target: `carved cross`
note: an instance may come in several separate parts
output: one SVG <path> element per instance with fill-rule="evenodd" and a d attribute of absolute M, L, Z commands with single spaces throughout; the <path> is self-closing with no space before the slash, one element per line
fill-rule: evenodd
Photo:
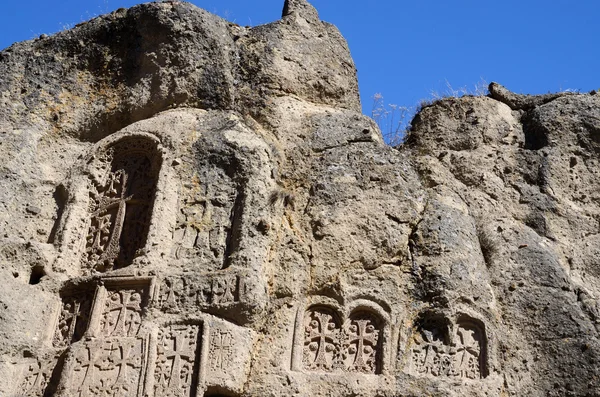
<path fill-rule="evenodd" d="M 218 304 L 227 303 L 231 303 L 236 301 L 236 295 L 238 288 L 238 280 L 237 276 L 231 276 L 213 280 L 212 295 L 212 302 Z"/>
<path fill-rule="evenodd" d="M 122 249 L 120 240 L 124 227 L 128 206 L 137 205 L 149 205 L 149 201 L 136 197 L 140 195 L 132 191 L 133 184 L 132 182 L 138 172 L 144 172 L 143 163 L 137 163 L 134 167 L 122 168 L 110 173 L 105 190 L 99 193 L 95 210 L 91 215 L 97 224 L 90 227 L 89 237 L 88 258 L 95 266 L 103 265 L 109 267 L 114 266 L 114 262 L 118 257 Z"/>
<path fill-rule="evenodd" d="M 460 377 L 465 377 L 475 379 L 481 377 L 479 364 L 480 348 L 478 340 L 476 338 L 476 331 L 473 329 L 468 329 L 459 327 L 457 334 L 459 341 L 457 348 L 456 346 L 457 359 L 455 363 L 454 374 Z"/>
<path fill-rule="evenodd" d="M 330 369 L 332 364 L 327 361 L 327 354 L 334 350 L 338 335 L 336 329 L 336 324 L 334 323 L 330 314 L 318 312 L 313 312 L 312 315 L 313 319 L 307 327 L 306 334 L 305 345 L 309 346 L 314 343 L 317 350 L 315 358 L 311 365 L 317 368 Z"/>
<path fill-rule="evenodd" d="M 106 336 L 120 335 L 125 336 L 132 336 L 137 334 L 137 329 L 133 328 L 138 325 L 140 321 L 138 317 L 141 310 L 142 293 L 136 290 L 125 290 L 123 291 L 110 291 L 113 293 L 107 299 L 104 315 L 104 332 Z"/>
<path fill-rule="evenodd" d="M 135 356 L 135 353 L 131 354 L 137 342 L 138 341 L 125 341 L 123 346 L 114 343 L 111 347 L 111 351 L 116 353 L 116 358 L 114 354 L 109 359 L 112 364 L 116 367 L 118 367 L 118 373 L 114 382 L 114 387 L 118 390 L 124 390 L 132 392 L 129 388 L 127 376 L 127 367 L 136 368 L 140 368 L 140 358 Z"/>
<path fill-rule="evenodd" d="M 43 393 L 48 381 L 53 368 L 50 363 L 43 361 L 38 361 L 29 365 L 26 371 L 27 372 L 22 383 L 21 388 L 30 394 Z"/>
<path fill-rule="evenodd" d="M 79 332 L 82 333 L 86 330 L 80 328 L 85 326 L 85 324 L 88 314 L 87 312 L 89 308 L 87 306 L 88 302 L 80 300 L 85 298 L 71 297 L 68 301 L 64 303 L 58 330 L 55 339 L 55 343 L 61 344 L 68 344 L 76 340 L 83 335 L 77 334 L 79 328 Z"/>
<path fill-rule="evenodd" d="M 375 369 L 371 362 L 372 360 L 372 355 L 376 354 L 376 347 L 378 339 L 378 332 L 368 319 L 362 319 L 358 320 L 352 320 L 352 324 L 349 328 L 350 333 L 347 342 L 350 345 L 355 344 L 355 357 L 352 363 L 352 368 L 364 372 L 373 372 Z"/>
<path fill-rule="evenodd" d="M 82 383 L 80 385 L 77 389 L 78 397 L 92 397 L 93 395 L 90 390 L 96 382 L 95 371 L 95 367 L 99 365 L 102 358 L 101 354 L 102 350 L 100 344 L 94 344 L 86 347 L 86 353 L 84 358 L 77 358 L 76 361 L 80 366 L 74 370 L 77 371 L 84 371 Z"/>
<path fill-rule="evenodd" d="M 182 383 L 182 376 L 184 368 L 184 364 L 183 361 L 193 362 L 195 358 L 195 350 L 191 346 L 196 344 L 190 344 L 189 336 L 185 334 L 187 331 L 180 332 L 174 331 L 172 337 L 173 345 L 173 349 L 168 349 L 166 346 L 163 353 L 166 358 L 172 361 L 170 376 L 168 382 L 168 388 L 165 390 L 173 393 L 165 393 L 168 395 L 180 396 L 183 391 L 190 385 L 187 379 Z M 186 376 L 190 376 L 189 372 Z"/>
<path fill-rule="evenodd" d="M 83 317 L 81 311 L 81 302 L 74 299 L 71 304 L 72 306 L 72 312 L 66 311 L 65 314 L 65 320 L 70 321 L 68 333 L 67 338 L 68 342 L 72 341 L 75 334 L 75 331 L 78 319 Z"/>
<path fill-rule="evenodd" d="M 223 369 L 225 364 L 230 358 L 232 350 L 232 345 L 231 343 L 232 337 L 230 333 L 226 331 L 217 331 L 213 333 L 211 343 L 211 349 L 213 367 L 219 369 Z"/>

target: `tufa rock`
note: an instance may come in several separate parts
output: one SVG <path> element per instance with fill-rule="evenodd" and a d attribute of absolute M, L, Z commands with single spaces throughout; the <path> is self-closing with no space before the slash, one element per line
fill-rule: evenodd
<path fill-rule="evenodd" d="M 319 20 L 318 12 L 308 1 L 304 0 L 285 0 L 283 9 L 282 14 L 282 19 L 293 14 L 293 13 L 297 13 L 301 17 L 309 21 L 313 22 Z"/>
<path fill-rule="evenodd" d="M 490 87 L 491 97 L 446 98 L 425 107 L 415 118 L 405 143 L 396 149 L 386 146 L 374 121 L 360 113 L 356 71 L 343 37 L 306 2 L 288 0 L 280 21 L 252 28 L 239 27 L 182 1 L 156 2 L 118 10 L 47 38 L 15 44 L 0 53 L 0 152 L 2 156 L 0 206 L 0 395 L 12 396 L 360 396 L 599 396 L 600 253 L 599 208 L 600 96 L 589 94 L 519 96 L 494 83 Z"/>

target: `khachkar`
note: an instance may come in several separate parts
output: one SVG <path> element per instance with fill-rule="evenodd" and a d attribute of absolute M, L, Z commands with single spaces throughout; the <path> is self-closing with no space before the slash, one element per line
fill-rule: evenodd
<path fill-rule="evenodd" d="M 461 195 L 450 192 L 432 170 L 426 184 L 408 155 L 385 146 L 372 119 L 361 115 L 355 69 L 344 39 L 332 25 L 320 21 L 316 12 L 305 0 L 288 0 L 281 20 L 255 28 L 242 28 L 180 1 L 153 2 L 100 17 L 66 32 L 19 45 L 0 53 L 0 127 L 7 125 L 7 144 L 0 145 L 9 199 L 0 191 L 3 232 L 0 301 L 6 304 L 1 319 L 0 395 L 42 397 L 125 396 L 129 397 L 421 395 L 435 389 L 458 395 L 503 395 L 529 383 L 524 368 L 513 378 L 500 375 L 496 339 L 501 320 L 476 226 Z M 430 161 L 444 161 L 441 154 Z"/>
<path fill-rule="evenodd" d="M 166 192 L 175 177 L 162 169 L 170 151 L 161 145 L 160 138 L 152 133 L 118 132 L 94 146 L 85 159 L 86 166 L 72 172 L 72 180 L 65 183 L 69 187 L 84 186 L 88 189 L 70 189 L 74 204 L 65 209 L 64 236 L 75 236 L 78 228 L 82 242 L 77 250 L 67 246 L 68 257 L 57 259 L 56 266 L 66 266 L 79 255 L 79 275 L 65 280 L 59 292 L 61 301 L 55 312 L 55 321 L 47 330 L 52 336 L 43 352 L 15 365 L 13 393 L 24 393 L 28 396 L 198 396 L 213 387 L 234 391 L 241 390 L 249 367 L 254 335 L 252 330 L 234 324 L 231 320 L 245 321 L 241 311 L 252 311 L 253 289 L 259 286 L 251 280 L 252 269 L 231 265 L 215 271 L 185 275 L 153 265 L 152 253 L 162 244 L 155 243 L 161 223 L 168 219 L 167 209 L 158 207 L 157 201 L 166 200 Z M 69 241 L 64 237 L 61 243 L 66 246 Z M 222 227 L 232 229 L 231 223 Z"/>

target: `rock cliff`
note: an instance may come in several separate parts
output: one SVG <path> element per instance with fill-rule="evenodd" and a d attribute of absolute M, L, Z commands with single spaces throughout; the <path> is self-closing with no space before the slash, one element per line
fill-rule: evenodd
<path fill-rule="evenodd" d="M 335 27 L 319 20 L 317 11 L 304 0 L 286 0 L 280 21 L 252 28 L 239 27 L 182 1 L 165 1 L 121 9 L 55 35 L 13 45 L 0 53 L 0 179 L 0 278 L 0 396 L 340 396 L 599 396 L 600 207 L 599 203 L 600 95 L 591 94 L 517 95 L 492 82 L 489 97 L 446 98 L 421 109 L 404 144 L 394 149 L 385 145 L 374 122 L 360 113 L 356 73 L 346 42 Z"/>

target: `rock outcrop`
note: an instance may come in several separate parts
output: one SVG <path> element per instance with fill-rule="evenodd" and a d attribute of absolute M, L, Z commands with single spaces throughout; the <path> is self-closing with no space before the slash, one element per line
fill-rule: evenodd
<path fill-rule="evenodd" d="M 372 119 L 361 115 L 355 68 L 346 43 L 335 27 L 319 20 L 317 11 L 304 0 L 285 0 L 281 21 L 253 28 L 236 26 L 182 1 L 150 3 L 119 10 L 53 36 L 16 44 L 0 53 L 0 143 L 2 188 L 0 192 L 0 358 L 0 396 L 91 396 L 585 396 L 600 395 L 600 343 L 599 203 L 600 97 L 594 94 L 516 95 L 493 82 L 489 97 L 446 98 L 420 110 L 402 147 L 387 147 Z"/>

